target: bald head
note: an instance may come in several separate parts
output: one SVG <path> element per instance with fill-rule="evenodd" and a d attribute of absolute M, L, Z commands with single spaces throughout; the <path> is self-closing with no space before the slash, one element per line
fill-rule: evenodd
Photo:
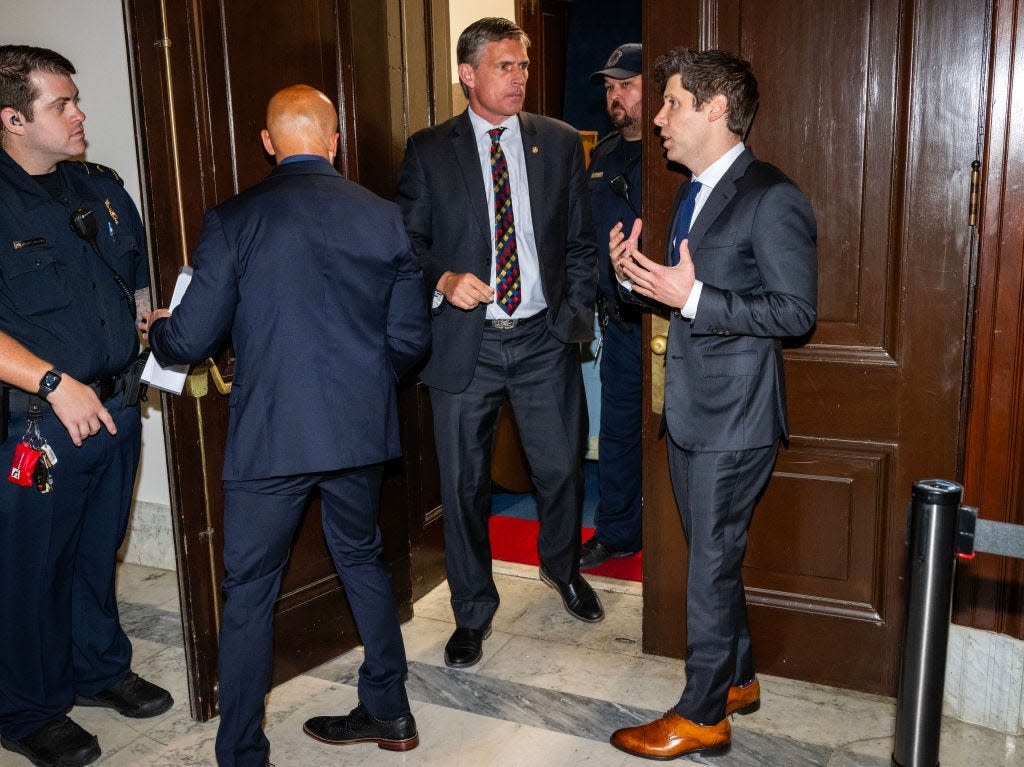
<path fill-rule="evenodd" d="M 261 133 L 265 149 L 279 162 L 289 156 L 299 154 L 311 154 L 321 156 L 333 163 L 339 137 L 337 112 L 329 98 L 318 90 L 306 85 L 293 85 L 279 91 L 271 97 L 267 107 L 266 121 L 267 127 Z"/>

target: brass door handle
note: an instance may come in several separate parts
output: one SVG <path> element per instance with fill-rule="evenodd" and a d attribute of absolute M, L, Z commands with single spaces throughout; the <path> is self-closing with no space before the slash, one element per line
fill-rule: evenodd
<path fill-rule="evenodd" d="M 657 414 L 662 414 L 664 399 L 665 365 L 669 327 L 668 319 L 653 313 L 651 319 L 649 348 L 651 352 L 650 363 L 650 375 L 651 395 L 650 406 L 652 411 Z"/>
<path fill-rule="evenodd" d="M 232 384 L 231 380 L 224 376 L 218 366 L 216 361 L 212 357 L 207 359 L 209 366 L 209 370 L 210 376 L 214 383 L 215 387 L 220 394 L 227 395 L 231 392 Z"/>

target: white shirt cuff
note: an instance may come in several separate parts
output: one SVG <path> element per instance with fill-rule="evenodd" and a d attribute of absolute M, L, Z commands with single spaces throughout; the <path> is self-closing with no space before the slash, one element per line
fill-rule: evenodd
<path fill-rule="evenodd" d="M 685 318 L 692 319 L 695 317 L 703 285 L 703 282 L 696 280 L 691 289 L 688 299 L 680 311 L 681 315 Z"/>

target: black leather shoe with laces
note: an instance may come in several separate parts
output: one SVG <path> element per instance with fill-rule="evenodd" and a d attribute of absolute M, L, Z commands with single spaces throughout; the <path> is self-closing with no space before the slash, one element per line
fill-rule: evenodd
<path fill-rule="evenodd" d="M 112 708 L 125 717 L 134 718 L 147 718 L 157 716 L 169 710 L 173 704 L 173 699 L 169 692 L 145 680 L 130 670 L 120 681 L 109 688 L 91 696 L 77 695 L 75 701 L 76 706 Z"/>
<path fill-rule="evenodd" d="M 307 720 L 303 728 L 305 733 L 316 740 L 333 745 L 345 745 L 363 743 L 376 743 L 380 749 L 392 751 L 406 751 L 415 748 L 419 743 L 415 720 L 410 712 L 392 720 L 383 720 L 373 717 L 361 703 L 346 716 L 322 716 Z"/>
<path fill-rule="evenodd" d="M 83 767 L 96 761 L 102 754 L 96 737 L 87 732 L 66 716 L 61 716 L 34 732 L 16 741 L 0 736 L 0 744 L 5 749 L 22 755 L 38 767 Z"/>

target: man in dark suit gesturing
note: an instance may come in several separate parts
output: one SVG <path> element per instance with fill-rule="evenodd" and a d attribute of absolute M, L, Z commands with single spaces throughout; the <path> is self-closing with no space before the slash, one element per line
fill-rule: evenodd
<path fill-rule="evenodd" d="M 639 295 L 672 309 L 666 364 L 664 417 L 669 436 L 670 473 L 688 547 L 686 684 L 681 699 L 666 716 L 647 725 L 616 731 L 610 741 L 618 748 L 643 757 L 662 758 L 726 749 L 732 739 L 728 714 L 754 711 L 760 700 L 747 621 L 741 569 L 753 507 L 771 476 L 780 439 L 788 437 L 781 339 L 804 336 L 812 330 L 816 315 L 817 289 L 816 228 L 809 201 L 779 169 L 756 160 L 743 143 L 758 103 L 757 83 L 748 63 L 728 52 L 675 49 L 659 59 L 654 70 L 663 88 L 663 107 L 655 118 L 668 159 L 686 166 L 694 176 L 678 192 L 666 266 L 645 258 L 637 248 L 642 222 L 636 221 L 627 239 L 619 224 L 610 232 L 610 254 L 619 279 Z"/>
<path fill-rule="evenodd" d="M 221 719 L 216 749 L 220 767 L 263 767 L 270 747 L 261 727 L 272 662 L 272 613 L 292 540 L 310 491 L 319 488 L 325 536 L 366 650 L 359 675 L 359 705 L 349 716 L 312 718 L 304 728 L 313 738 L 335 744 L 373 741 L 386 750 L 409 750 L 419 743 L 404 686 L 406 660 L 389 575 L 380 559 L 381 539 L 377 521 L 383 462 L 400 455 L 395 381 L 424 354 L 430 338 L 422 275 L 396 207 L 341 177 L 332 166 L 339 136 L 337 112 L 326 95 L 302 84 L 279 91 L 268 104 L 264 146 L 279 164 L 267 179 L 207 213 L 190 286 L 174 315 L 158 309 L 140 323 L 161 363 L 187 363 L 212 355 L 229 332 L 237 355 L 224 472 L 225 603 L 219 645 Z"/>
<path fill-rule="evenodd" d="M 432 292 L 432 353 L 420 376 L 430 389 L 441 478 L 448 580 L 457 628 L 444 650 L 447 665 L 464 668 L 478 662 L 499 600 L 492 576 L 488 524 L 490 509 L 490 465 L 494 425 L 506 395 L 511 401 L 536 492 L 540 526 L 538 542 L 542 579 L 558 591 L 569 614 L 593 623 L 604 616 L 598 597 L 579 574 L 582 456 L 587 424 L 577 343 L 592 339 L 596 282 L 596 253 L 591 229 L 582 146 L 575 129 L 555 120 L 521 112 L 528 75 L 527 36 L 510 20 L 486 17 L 464 29 L 457 44 L 458 71 L 470 107 L 462 114 L 410 138 L 399 178 L 398 197 L 408 232 L 421 258 L 427 290 Z"/>

